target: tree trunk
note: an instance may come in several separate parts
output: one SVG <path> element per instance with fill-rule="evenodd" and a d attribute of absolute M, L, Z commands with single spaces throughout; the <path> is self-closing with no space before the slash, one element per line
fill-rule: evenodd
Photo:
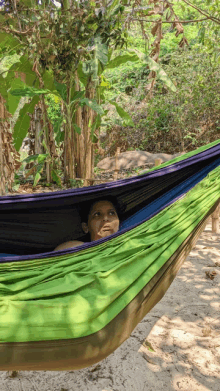
<path fill-rule="evenodd" d="M 5 113 L 4 100 L 2 96 L 0 94 L 0 195 L 4 195 L 5 193 L 5 180 L 4 176 L 3 157 L 4 153 L 3 146 L 3 121 L 5 117 Z"/>
<path fill-rule="evenodd" d="M 3 129 L 1 121 L 0 124 L 0 195 L 4 195 L 5 191 L 5 181 L 3 169 L 3 138 L 2 140 L 3 134 Z M 1 110 L 1 106 L 0 108 Z"/>
<path fill-rule="evenodd" d="M 83 178 L 85 178 L 84 185 L 84 186 L 88 186 L 93 184 L 93 181 L 91 181 L 91 178 L 93 178 L 94 172 L 94 144 L 92 143 L 91 136 L 91 127 L 94 121 L 95 117 L 95 113 L 92 109 L 87 106 L 84 106 L 83 109 L 82 121 L 83 127 L 82 125 L 84 140 L 84 163 Z M 95 90 L 93 86 L 89 83 L 86 92 L 86 97 L 90 99 L 93 99 L 95 94 Z"/>
<path fill-rule="evenodd" d="M 43 136 L 42 131 L 43 133 L 42 124 L 42 110 L 40 106 L 37 106 L 35 109 L 34 117 L 35 131 L 35 143 L 34 147 L 35 151 L 35 154 L 39 154 L 43 153 L 43 145 L 42 147 Z"/>
<path fill-rule="evenodd" d="M 0 94 L 0 194 L 4 196 L 6 189 L 7 184 L 8 190 L 12 190 L 12 185 L 14 181 L 14 177 L 15 171 L 20 166 L 19 159 L 20 158 L 19 154 L 15 149 L 13 144 L 12 135 L 10 131 L 10 124 L 8 120 L 11 115 L 7 111 L 4 105 L 4 99 Z"/>
<path fill-rule="evenodd" d="M 93 179 L 94 165 L 94 145 L 91 139 L 91 127 L 94 121 L 96 114 L 92 109 L 85 105 L 82 109 L 79 105 L 76 109 L 73 120 L 77 126 L 81 129 L 81 134 L 78 134 L 74 129 L 72 125 L 72 119 L 71 112 L 68 112 L 68 108 L 64 108 L 66 116 L 64 149 L 64 181 L 67 182 L 71 179 L 78 178 L 84 179 L 84 186 L 88 186 L 93 184 Z M 95 95 L 95 89 L 90 81 L 86 87 L 86 98 L 93 99 Z M 80 87 L 77 74 L 75 72 L 75 91 L 79 91 Z M 67 101 L 67 107 L 69 106 L 70 96 Z"/>
<path fill-rule="evenodd" d="M 41 99 L 41 104 L 43 116 L 42 115 L 44 130 L 44 138 L 46 146 L 46 152 L 48 152 L 50 156 L 50 161 L 46 162 L 46 170 L 47 182 L 50 183 L 51 181 L 51 171 L 54 164 L 54 158 L 56 155 L 56 150 L 55 145 L 53 128 L 48 118 L 47 113 L 45 100 L 43 95 Z"/>
<path fill-rule="evenodd" d="M 64 129 L 65 130 L 64 147 L 64 181 L 67 182 L 70 180 L 72 180 L 76 177 L 75 174 L 75 158 L 74 137 L 74 130 L 72 124 L 72 118 L 70 106 L 70 96 L 71 92 L 69 88 L 68 91 L 67 107 L 64 108 L 65 113 L 66 121 Z"/>
<path fill-rule="evenodd" d="M 75 122 L 77 125 L 81 130 L 81 134 L 79 134 L 75 132 L 75 152 L 76 172 L 76 177 L 81 178 L 83 177 L 84 173 L 85 153 L 85 142 L 84 133 L 82 127 L 83 127 L 82 120 L 82 108 L 79 106 L 76 111 L 75 116 Z M 79 79 L 78 78 L 77 72 L 75 72 L 75 89 L 76 91 L 80 91 Z"/>

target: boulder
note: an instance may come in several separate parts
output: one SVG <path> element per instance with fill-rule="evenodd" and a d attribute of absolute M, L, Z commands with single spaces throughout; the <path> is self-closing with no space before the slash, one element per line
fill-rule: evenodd
<path fill-rule="evenodd" d="M 128 152 L 123 152 L 119 154 L 118 159 L 118 168 L 119 170 L 128 169 L 132 169 L 137 167 L 148 166 L 148 165 L 152 167 L 155 163 L 155 159 L 161 159 L 162 163 L 168 161 L 177 156 L 178 155 L 172 155 L 164 153 L 161 153 L 153 154 L 149 152 L 143 151 L 126 151 Z M 115 169 L 115 157 L 108 157 L 103 159 L 96 165 L 100 169 L 107 170 L 111 170 L 111 171 Z"/>

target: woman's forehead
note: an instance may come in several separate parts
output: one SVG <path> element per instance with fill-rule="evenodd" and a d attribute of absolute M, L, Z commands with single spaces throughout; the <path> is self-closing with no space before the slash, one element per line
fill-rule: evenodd
<path fill-rule="evenodd" d="M 111 201 L 105 200 L 100 200 L 102 201 L 98 201 L 93 204 L 90 211 L 91 212 L 98 209 L 107 208 L 114 209 L 115 211 L 115 208 Z"/>

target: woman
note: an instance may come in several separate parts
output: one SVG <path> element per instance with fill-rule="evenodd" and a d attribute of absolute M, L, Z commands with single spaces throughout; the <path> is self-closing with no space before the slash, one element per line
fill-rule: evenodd
<path fill-rule="evenodd" d="M 85 233 L 90 235 L 90 241 L 94 241 L 111 235 L 119 230 L 119 226 L 120 222 L 119 219 L 116 205 L 109 199 L 101 199 L 96 201 L 90 206 L 89 210 L 85 219 L 86 222 L 82 222 L 82 228 Z M 85 242 L 74 240 L 63 243 L 55 248 L 55 251 L 61 250 L 73 247 L 78 246 Z"/>

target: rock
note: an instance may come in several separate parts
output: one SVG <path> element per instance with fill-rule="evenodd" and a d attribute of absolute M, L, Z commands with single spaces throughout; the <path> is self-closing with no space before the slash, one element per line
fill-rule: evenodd
<path fill-rule="evenodd" d="M 144 151 L 129 151 L 121 153 L 120 154 L 118 158 L 118 169 L 120 170 L 125 169 L 129 169 L 148 165 L 149 164 L 151 165 L 155 163 L 155 159 L 161 159 L 162 163 L 171 160 L 174 156 L 169 154 L 163 153 L 152 154 L 152 153 Z M 115 157 L 107 157 L 99 162 L 96 166 L 100 169 L 109 170 L 114 170 L 115 168 Z M 176 154 L 175 157 L 177 156 Z"/>

